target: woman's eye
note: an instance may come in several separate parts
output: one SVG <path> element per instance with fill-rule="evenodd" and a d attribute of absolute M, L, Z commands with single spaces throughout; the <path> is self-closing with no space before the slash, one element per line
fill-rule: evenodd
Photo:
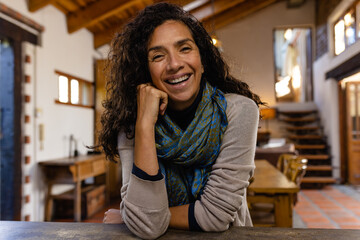
<path fill-rule="evenodd" d="M 153 56 L 151 60 L 154 61 L 160 61 L 163 57 L 165 55 L 156 55 L 154 56 Z"/>
<path fill-rule="evenodd" d="M 187 52 L 191 50 L 191 48 L 189 47 L 185 47 L 181 48 L 182 53 L 183 52 Z"/>

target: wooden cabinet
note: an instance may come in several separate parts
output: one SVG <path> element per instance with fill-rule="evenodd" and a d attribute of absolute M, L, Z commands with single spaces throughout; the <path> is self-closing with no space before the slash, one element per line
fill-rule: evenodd
<path fill-rule="evenodd" d="M 91 155 L 68 158 L 64 158 L 46 161 L 39 163 L 43 170 L 45 175 L 48 187 L 47 186 L 45 213 L 45 221 L 51 221 L 53 199 L 60 196 L 51 195 L 53 184 L 74 184 L 74 191 L 67 193 L 67 197 L 74 199 L 74 221 L 81 221 L 81 182 L 87 178 L 94 177 L 102 178 L 105 184 L 105 201 L 109 200 L 108 194 L 109 184 L 108 163 L 105 158 L 105 155 L 102 154 L 98 155 Z"/>

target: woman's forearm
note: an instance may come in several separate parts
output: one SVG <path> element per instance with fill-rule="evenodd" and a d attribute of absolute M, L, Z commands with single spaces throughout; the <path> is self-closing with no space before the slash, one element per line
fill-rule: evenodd
<path fill-rule="evenodd" d="M 170 228 L 180 229 L 185 230 L 189 230 L 188 214 L 189 204 L 188 204 L 180 206 L 172 207 L 169 208 L 169 209 L 171 213 L 171 217 L 169 225 Z"/>
<path fill-rule="evenodd" d="M 155 138 L 154 126 L 146 126 L 145 124 L 137 123 L 135 129 L 135 139 L 134 158 L 134 162 L 136 166 L 145 172 L 150 175 L 155 175 L 158 173 L 159 169 L 158 161 L 156 153 Z"/>

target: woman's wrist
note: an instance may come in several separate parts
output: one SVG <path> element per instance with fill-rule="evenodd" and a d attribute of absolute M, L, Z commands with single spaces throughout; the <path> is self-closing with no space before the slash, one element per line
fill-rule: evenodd
<path fill-rule="evenodd" d="M 159 169 L 158 161 L 156 152 L 155 139 L 155 126 L 150 124 L 139 121 L 135 127 L 135 151 L 134 162 L 137 167 L 143 171 L 150 175 L 155 175 L 158 173 Z"/>

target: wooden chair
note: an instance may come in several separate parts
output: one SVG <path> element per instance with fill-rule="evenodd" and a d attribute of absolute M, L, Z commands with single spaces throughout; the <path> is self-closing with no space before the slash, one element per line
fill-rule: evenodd
<path fill-rule="evenodd" d="M 273 197 L 264 195 L 255 195 L 254 193 L 248 192 L 247 197 L 248 205 L 251 216 L 254 226 L 259 227 L 271 227 L 275 226 L 275 213 L 274 215 L 275 202 Z M 295 183 L 300 187 L 301 180 L 305 174 L 307 165 L 307 159 L 302 159 L 295 155 L 291 154 L 282 154 L 279 158 L 277 165 L 277 168 L 286 175 L 289 180 Z M 294 194 L 293 198 L 294 200 L 294 206 L 297 201 L 297 194 Z"/>
<path fill-rule="evenodd" d="M 303 178 L 306 172 L 307 166 L 307 159 L 301 159 L 297 158 L 295 161 L 291 162 L 290 167 L 289 165 L 288 175 L 287 177 L 298 186 L 300 187 L 302 178 Z M 295 193 L 293 197 L 294 201 L 294 204 L 295 206 L 298 200 L 298 195 L 296 194 Z"/>
<path fill-rule="evenodd" d="M 285 173 L 288 169 L 290 162 L 294 160 L 297 156 L 293 154 L 281 154 L 278 159 L 277 164 L 277 169 L 285 174 Z"/>

